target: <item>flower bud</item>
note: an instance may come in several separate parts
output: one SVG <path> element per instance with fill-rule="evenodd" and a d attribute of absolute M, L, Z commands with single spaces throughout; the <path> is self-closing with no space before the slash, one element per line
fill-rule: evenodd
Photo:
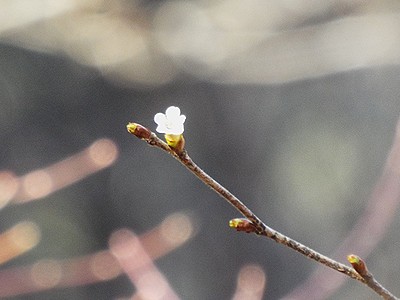
<path fill-rule="evenodd" d="M 231 228 L 235 228 L 238 231 L 244 231 L 247 233 L 253 232 L 257 232 L 257 228 L 255 226 L 252 222 L 245 218 L 236 218 L 229 221 L 229 225 Z"/>
<path fill-rule="evenodd" d="M 129 123 L 128 122 L 127 127 L 128 132 L 132 134 L 141 139 L 142 139 L 146 140 L 150 138 L 151 134 L 151 131 L 145 127 L 139 124 L 135 123 Z"/>

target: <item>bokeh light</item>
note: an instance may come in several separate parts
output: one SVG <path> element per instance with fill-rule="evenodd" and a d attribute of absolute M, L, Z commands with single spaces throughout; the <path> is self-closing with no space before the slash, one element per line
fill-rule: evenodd
<path fill-rule="evenodd" d="M 237 289 L 233 298 L 234 300 L 245 299 L 262 299 L 265 291 L 267 280 L 265 273 L 259 265 L 249 264 L 242 267 L 239 272 L 237 280 Z"/>
<path fill-rule="evenodd" d="M 0 234 L 0 264 L 4 263 L 12 259 L 25 253 L 30 250 L 38 244 L 40 240 L 41 236 L 40 230 L 38 226 L 34 223 L 29 221 L 25 221 L 17 224 L 10 229 Z"/>

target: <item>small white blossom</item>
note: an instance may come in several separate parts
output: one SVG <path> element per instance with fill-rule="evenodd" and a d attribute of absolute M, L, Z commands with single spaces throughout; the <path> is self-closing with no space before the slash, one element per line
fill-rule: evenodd
<path fill-rule="evenodd" d="M 155 123 L 158 125 L 156 129 L 157 132 L 162 133 L 176 135 L 181 135 L 184 131 L 184 124 L 186 117 L 185 115 L 180 115 L 180 108 L 173 106 L 167 107 L 166 114 L 161 113 L 157 113 L 154 118 Z"/>

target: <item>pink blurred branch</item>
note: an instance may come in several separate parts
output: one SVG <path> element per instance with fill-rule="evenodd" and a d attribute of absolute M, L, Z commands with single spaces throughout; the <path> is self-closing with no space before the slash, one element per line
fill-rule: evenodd
<path fill-rule="evenodd" d="M 125 267 L 130 266 L 129 272 L 133 272 L 134 264 L 142 269 L 141 264 L 146 261 L 145 267 L 148 268 L 147 262 L 155 260 L 173 251 L 185 243 L 196 234 L 190 217 L 182 213 L 175 213 L 170 215 L 159 225 L 137 238 L 131 231 L 126 235 L 127 239 L 120 239 L 117 232 L 114 241 L 118 243 L 113 245 L 117 248 L 131 250 L 132 241 L 137 245 L 141 245 L 138 254 L 131 259 L 138 259 L 142 262 L 131 262 L 125 261 L 126 258 L 118 257 L 118 251 L 111 253 L 108 249 L 91 254 L 85 256 L 62 260 L 48 259 L 41 260 L 32 265 L 13 268 L 0 271 L 0 298 L 38 292 L 51 289 L 92 284 L 113 279 L 123 274 L 120 264 Z M 155 272 L 154 265 L 150 271 Z"/>
<path fill-rule="evenodd" d="M 262 300 L 264 295 L 267 281 L 267 278 L 265 273 L 260 266 L 256 265 L 244 265 L 240 270 L 237 279 L 237 283 L 235 292 L 231 300 L 239 300 L 243 299 L 250 300 Z"/>
<path fill-rule="evenodd" d="M 19 177 L 8 171 L 0 171 L 0 208 L 11 202 L 16 204 L 28 202 L 42 198 L 85 178 L 90 175 L 112 165 L 118 156 L 118 149 L 116 144 L 112 141 L 108 139 L 98 139 L 85 149 L 47 167 L 32 171 L 25 175 Z"/>
<path fill-rule="evenodd" d="M 109 241 L 111 252 L 117 260 L 123 270 L 136 288 L 138 296 L 143 299 L 164 299 L 175 300 L 180 299 L 172 288 L 163 274 L 158 269 L 153 262 L 152 258 L 147 254 L 138 237 L 133 232 L 126 229 L 115 231 Z"/>

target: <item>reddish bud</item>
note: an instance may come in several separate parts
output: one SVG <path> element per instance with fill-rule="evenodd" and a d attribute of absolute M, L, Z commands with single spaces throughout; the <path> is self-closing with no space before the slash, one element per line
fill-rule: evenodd
<path fill-rule="evenodd" d="M 352 254 L 351 254 L 347 256 L 347 260 L 351 263 L 353 267 L 359 274 L 363 276 L 369 273 L 369 272 L 365 263 L 359 256 Z"/>
<path fill-rule="evenodd" d="M 129 123 L 128 122 L 127 127 L 128 132 L 132 134 L 141 139 L 147 140 L 149 139 L 151 135 L 151 131 L 147 128 L 139 124 L 135 123 Z"/>
<path fill-rule="evenodd" d="M 236 218 L 229 221 L 229 225 L 231 228 L 235 228 L 238 231 L 243 231 L 247 233 L 256 232 L 257 232 L 257 228 L 256 227 L 252 222 L 245 218 Z"/>

